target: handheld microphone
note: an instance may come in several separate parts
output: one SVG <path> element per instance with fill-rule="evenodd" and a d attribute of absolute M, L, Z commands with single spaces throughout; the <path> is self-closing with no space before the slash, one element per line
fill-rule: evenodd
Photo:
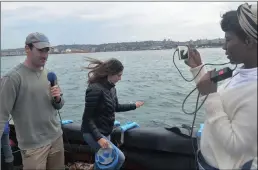
<path fill-rule="evenodd" d="M 49 72 L 47 76 L 48 80 L 50 83 L 51 87 L 55 86 L 57 81 L 57 77 L 55 73 L 53 72 Z M 54 97 L 54 100 L 56 100 L 56 97 Z"/>
<path fill-rule="evenodd" d="M 49 72 L 47 76 L 49 83 L 50 81 L 51 87 L 52 87 L 56 85 L 57 77 L 55 73 L 53 72 Z"/>
<path fill-rule="evenodd" d="M 211 72 L 211 82 L 212 80 L 215 84 L 216 83 L 218 82 L 226 79 L 232 77 L 233 71 L 234 70 L 232 70 L 228 67 L 226 67 L 217 71 L 215 70 Z"/>

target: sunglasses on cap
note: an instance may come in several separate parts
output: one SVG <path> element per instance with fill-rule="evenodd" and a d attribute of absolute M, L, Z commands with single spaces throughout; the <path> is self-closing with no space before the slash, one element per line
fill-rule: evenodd
<path fill-rule="evenodd" d="M 33 44 L 27 44 L 30 48 L 31 49 L 34 47 L 36 49 L 40 52 L 49 52 L 50 48 L 48 47 L 40 49 L 36 48 Z"/>

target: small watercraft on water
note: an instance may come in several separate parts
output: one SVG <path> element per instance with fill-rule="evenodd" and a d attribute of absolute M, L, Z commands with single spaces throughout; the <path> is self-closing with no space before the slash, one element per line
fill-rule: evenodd
<path fill-rule="evenodd" d="M 183 170 L 196 169 L 195 153 L 197 149 L 197 142 L 196 137 L 191 138 L 187 129 L 178 127 L 168 128 L 164 128 L 160 127 L 156 128 L 146 127 L 140 127 L 132 128 L 129 130 L 124 131 L 121 126 L 117 126 L 113 131 L 111 138 L 112 142 L 119 147 L 124 154 L 126 158 L 125 162 L 121 170 Z M 82 162 L 90 164 L 94 163 L 94 151 L 84 142 L 80 128 L 80 124 L 72 121 L 68 122 L 62 124 L 65 153 L 65 161 L 66 165 L 75 163 L 76 162 Z M 14 156 L 15 158 L 14 163 L 15 167 L 22 167 L 22 162 L 21 155 L 19 151 L 18 144 L 16 137 L 15 128 L 13 124 L 10 124 L 10 138 Z M 3 161 L 2 157 L 2 166 L 4 166 Z"/>

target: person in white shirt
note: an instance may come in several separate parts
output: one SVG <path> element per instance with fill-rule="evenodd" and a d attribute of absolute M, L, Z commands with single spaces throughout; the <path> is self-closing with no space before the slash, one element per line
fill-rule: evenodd
<path fill-rule="evenodd" d="M 225 34 L 225 44 L 223 47 L 229 60 L 233 64 L 241 64 L 242 66 L 234 71 L 232 77 L 224 81 L 222 85 L 218 88 L 216 83 L 213 83 L 210 79 L 211 71 L 206 72 L 204 67 L 195 80 L 198 89 L 202 97 L 209 95 L 204 105 L 206 114 L 205 119 L 203 133 L 201 138 L 200 151 L 198 151 L 197 159 L 199 165 L 199 169 L 209 170 L 224 169 L 245 169 L 244 166 L 247 163 L 257 159 L 257 9 L 256 5 L 243 4 L 239 6 L 236 11 L 229 11 L 222 16 L 221 27 Z M 189 58 L 185 63 L 189 66 L 194 78 L 203 65 L 199 52 L 195 49 L 189 48 Z"/>

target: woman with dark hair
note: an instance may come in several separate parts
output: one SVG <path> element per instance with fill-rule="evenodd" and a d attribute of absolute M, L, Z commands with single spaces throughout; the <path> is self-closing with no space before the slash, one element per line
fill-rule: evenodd
<path fill-rule="evenodd" d="M 115 86 L 116 83 L 121 80 L 124 68 L 123 64 L 117 59 L 111 59 L 104 62 L 96 59 L 89 59 L 90 63 L 86 68 L 91 70 L 88 74 L 88 86 L 86 91 L 85 102 L 85 106 L 84 113 L 82 119 L 81 131 L 82 131 L 84 139 L 96 152 L 101 148 L 108 148 L 111 143 L 110 139 L 110 135 L 112 131 L 114 126 L 115 116 L 115 112 L 123 112 L 133 110 L 143 105 L 145 103 L 139 101 L 134 104 L 119 104 L 117 97 Z M 124 155 L 119 149 L 119 160 L 118 164 L 114 169 L 119 170 L 123 164 L 125 159 Z"/>
<path fill-rule="evenodd" d="M 252 5 L 244 4 L 239 6 L 236 11 L 229 11 L 222 16 L 221 27 L 225 34 L 225 43 L 223 47 L 228 58 L 232 64 L 240 64 L 243 66 L 234 70 L 232 77 L 225 81 L 217 90 L 217 84 L 212 82 L 210 79 L 211 72 L 206 72 L 203 68 L 195 80 L 199 91 L 203 95 L 209 95 L 204 105 L 206 113 L 205 117 L 205 121 L 198 157 L 199 168 L 204 170 L 229 169 L 244 169 L 249 165 L 250 168 L 253 160 L 257 160 L 257 5 Z M 185 63 L 191 67 L 191 71 L 195 77 L 203 65 L 198 51 L 194 49 L 189 49 L 189 58 Z"/>

